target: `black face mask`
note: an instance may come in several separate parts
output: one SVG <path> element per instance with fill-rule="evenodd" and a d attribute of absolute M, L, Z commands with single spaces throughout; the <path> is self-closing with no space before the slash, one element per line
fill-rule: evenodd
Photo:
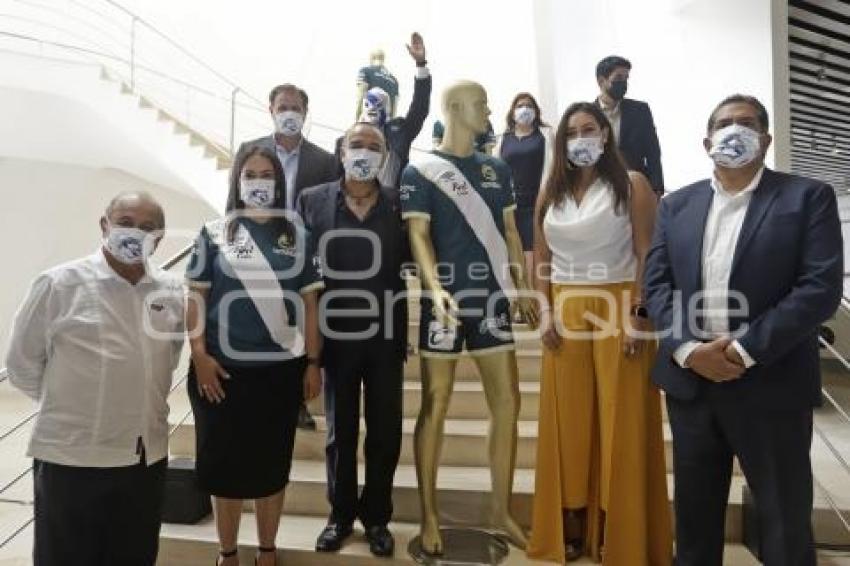
<path fill-rule="evenodd" d="M 627 91 L 628 84 L 626 79 L 613 80 L 608 90 L 608 94 L 612 98 L 617 101 L 621 100 L 625 95 Z"/>

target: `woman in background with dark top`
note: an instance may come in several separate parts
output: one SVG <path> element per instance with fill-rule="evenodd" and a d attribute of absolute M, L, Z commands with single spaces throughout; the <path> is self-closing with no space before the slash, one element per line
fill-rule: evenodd
<path fill-rule="evenodd" d="M 266 566 L 275 565 L 275 541 L 291 465 L 297 419 L 302 396 L 308 401 L 318 395 L 321 385 L 319 362 L 321 339 L 318 324 L 317 291 L 323 284 L 304 229 L 284 217 L 284 173 L 274 151 L 255 146 L 236 160 L 225 217 L 205 224 L 198 239 L 186 275 L 191 296 L 186 309 L 192 359 L 187 387 L 196 425 L 196 469 L 199 486 L 213 496 L 216 526 L 221 548 L 217 566 L 238 566 L 237 542 L 243 499 L 255 499 L 259 550 L 255 564 Z"/>
<path fill-rule="evenodd" d="M 551 165 L 554 134 L 551 127 L 543 122 L 539 106 L 534 97 L 525 91 L 515 96 L 506 117 L 506 130 L 498 139 L 494 154 L 508 163 L 513 174 L 515 194 L 517 206 L 515 213 L 516 224 L 521 237 L 528 276 L 532 277 L 533 253 L 533 218 L 535 202 L 540 188 L 544 182 Z"/>

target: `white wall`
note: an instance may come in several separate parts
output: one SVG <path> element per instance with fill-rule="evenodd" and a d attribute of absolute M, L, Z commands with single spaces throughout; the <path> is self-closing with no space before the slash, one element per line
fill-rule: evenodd
<path fill-rule="evenodd" d="M 620 54 L 633 63 L 628 96 L 650 102 L 661 143 L 666 189 L 673 190 L 708 175 L 711 165 L 702 147 L 707 118 L 714 106 L 728 94 L 739 92 L 756 96 L 771 110 L 774 106 L 774 87 L 771 18 L 771 0 L 642 0 L 638 2 L 622 0 L 541 0 L 548 4 L 548 23 L 553 27 L 552 64 L 557 107 L 562 110 L 571 102 L 594 99 L 598 92 L 595 76 L 595 64 L 606 55 Z"/>
<path fill-rule="evenodd" d="M 12 318 L 32 279 L 40 272 L 54 265 L 91 253 L 99 247 L 101 238 L 98 221 L 111 197 L 122 190 L 147 189 L 158 199 L 165 209 L 169 233 L 152 260 L 159 263 L 187 244 L 205 220 L 217 216 L 214 210 L 199 199 L 156 185 L 115 169 L 101 169 L 64 164 L 0 157 L 0 185 L 3 189 L 2 232 L 4 246 L 0 247 L 0 270 L 3 274 L 0 304 L 0 356 L 5 356 L 5 349 Z"/>

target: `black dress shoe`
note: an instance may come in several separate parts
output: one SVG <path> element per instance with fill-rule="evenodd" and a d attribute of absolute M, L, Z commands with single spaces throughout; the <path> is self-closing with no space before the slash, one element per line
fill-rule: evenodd
<path fill-rule="evenodd" d="M 320 552 L 337 552 L 341 547 L 343 542 L 352 532 L 352 526 L 333 523 L 329 523 L 323 530 L 316 541 L 315 551 Z"/>
<path fill-rule="evenodd" d="M 304 404 L 302 403 L 299 410 L 298 421 L 297 425 L 299 429 L 306 430 L 315 431 L 317 428 L 316 422 L 309 412 Z"/>
<path fill-rule="evenodd" d="M 366 529 L 366 537 L 369 543 L 369 547 L 372 554 L 379 557 L 388 557 L 393 555 L 394 549 L 394 538 L 386 526 L 373 526 Z"/>

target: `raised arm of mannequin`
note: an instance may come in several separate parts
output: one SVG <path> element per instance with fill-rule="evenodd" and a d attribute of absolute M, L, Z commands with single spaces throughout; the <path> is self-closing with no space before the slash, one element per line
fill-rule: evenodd
<path fill-rule="evenodd" d="M 423 288 L 431 294 L 435 308 L 436 318 L 446 325 L 457 326 L 458 322 L 454 315 L 458 310 L 458 305 L 452 296 L 441 285 L 437 271 L 437 261 L 430 234 L 430 223 L 427 219 L 414 217 L 407 220 L 410 243 L 412 254 L 419 267 Z"/>
<path fill-rule="evenodd" d="M 515 300 L 515 307 L 519 310 L 523 317 L 532 327 L 536 327 L 538 322 L 536 309 L 534 307 L 534 303 L 530 294 L 531 290 L 528 284 L 528 279 L 525 270 L 525 263 L 521 240 L 515 221 L 514 208 L 504 210 L 503 215 L 505 227 L 505 236 L 509 259 L 511 272 L 516 288 L 522 294 Z"/>

